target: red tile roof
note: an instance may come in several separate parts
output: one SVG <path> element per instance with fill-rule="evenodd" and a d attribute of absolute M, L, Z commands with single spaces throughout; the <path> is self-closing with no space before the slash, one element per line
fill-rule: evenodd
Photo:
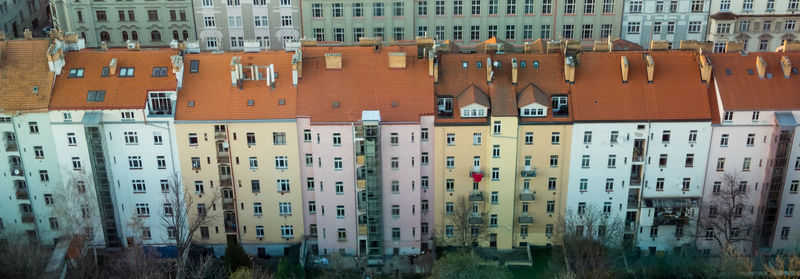
<path fill-rule="evenodd" d="M 111 49 L 103 51 L 85 49 L 78 52 L 65 53 L 66 66 L 62 69 L 62 74 L 57 77 L 49 110 L 88 109 L 144 109 L 149 91 L 167 90 L 172 91 L 176 90 L 177 84 L 175 76 L 171 72 L 171 56 L 177 55 L 177 51 L 169 48 L 135 51 L 129 51 L 125 49 Z M 108 67 L 112 58 L 117 58 L 117 71 L 115 75 L 107 77 L 101 77 L 103 67 Z M 105 90 L 105 98 L 103 102 L 87 102 L 88 91 Z M 153 67 L 167 67 L 168 73 L 166 77 L 152 77 Z M 74 68 L 84 68 L 84 74 L 83 78 L 68 78 L 69 71 Z M 134 67 L 134 77 L 119 77 L 120 71 L 122 67 Z"/>
<path fill-rule="evenodd" d="M 776 110 L 795 110 L 800 109 L 800 74 L 792 73 L 789 78 L 785 78 L 780 63 L 782 56 L 786 56 L 793 64 L 792 68 L 796 70 L 800 61 L 800 52 L 754 52 L 744 57 L 739 53 L 718 53 L 710 54 L 713 67 L 713 77 L 716 81 L 724 110 L 729 111 Z M 771 79 L 766 77 L 763 79 L 759 78 L 756 66 L 756 61 L 758 56 L 762 57 L 766 63 L 766 72 L 772 75 Z M 747 70 L 752 70 L 753 74 L 749 74 Z"/>
<path fill-rule="evenodd" d="M 49 40 L 12 40 L 4 42 L 0 41 L 0 89 L 0 111 L 12 112 L 19 111 L 46 111 L 50 100 L 54 74 L 50 72 L 47 61 L 47 51 L 49 44 Z"/>
<path fill-rule="evenodd" d="M 695 53 L 687 51 L 659 51 L 657 52 L 585 52 L 580 55 L 575 77 L 575 83 L 572 87 L 571 111 L 575 121 L 618 121 L 711 120 L 706 84 L 702 83 Z M 655 64 L 653 83 L 648 83 L 645 63 L 643 57 L 645 53 L 651 54 Z M 621 56 L 627 56 L 629 66 L 628 83 L 622 83 L 620 61 Z"/>
<path fill-rule="evenodd" d="M 293 52 L 272 51 L 264 53 L 246 53 L 240 52 L 217 54 L 208 53 L 192 54 L 186 54 L 184 58 L 184 78 L 183 87 L 178 93 L 176 120 L 237 120 L 260 119 L 292 119 L 296 117 L 296 100 L 297 88 L 292 85 L 292 67 L 291 63 Z M 274 89 L 270 89 L 265 80 L 243 80 L 240 88 L 232 85 L 231 74 L 231 61 L 234 56 L 240 56 L 244 75 L 251 76 L 250 65 L 265 66 L 273 64 L 274 70 L 278 75 Z M 191 73 L 190 68 L 193 60 L 198 60 L 198 73 Z M 265 68 L 259 68 L 263 78 L 267 76 Z M 253 106 L 248 106 L 248 100 L 253 100 Z M 194 106 L 190 107 L 189 102 L 193 102 Z M 280 104 L 281 99 L 284 103 Z"/>
<path fill-rule="evenodd" d="M 418 121 L 420 116 L 433 114 L 434 99 L 433 94 L 433 78 L 428 75 L 428 60 L 417 60 L 417 46 L 409 47 L 390 46 L 376 52 L 370 47 L 311 47 L 303 48 L 303 77 L 299 81 L 297 115 L 310 117 L 312 122 L 356 122 L 361 120 L 363 110 L 380 110 L 381 120 L 385 122 L 395 122 Z M 406 68 L 389 68 L 389 52 L 406 52 Z M 326 69 L 325 53 L 342 53 L 342 69 Z M 334 102 L 338 103 L 338 108 L 333 106 Z"/>

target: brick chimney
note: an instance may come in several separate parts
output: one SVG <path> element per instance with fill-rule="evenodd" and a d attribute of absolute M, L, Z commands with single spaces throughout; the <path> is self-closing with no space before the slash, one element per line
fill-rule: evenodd
<path fill-rule="evenodd" d="M 780 63 L 785 78 L 790 78 L 791 73 L 792 69 L 792 65 L 788 57 L 786 56 L 782 56 Z"/>
<path fill-rule="evenodd" d="M 433 71 L 434 83 L 438 83 L 439 81 L 439 65 L 438 61 L 433 61 Z"/>
<path fill-rule="evenodd" d="M 302 52 L 299 48 L 295 53 L 292 58 L 292 77 L 294 87 L 298 84 L 298 80 L 302 77 L 302 64 L 303 66 L 302 57 Z"/>
<path fill-rule="evenodd" d="M 576 65 L 575 58 L 572 56 L 566 56 L 564 62 L 564 68 L 565 74 L 564 72 L 565 81 L 570 83 L 574 83 L 575 81 L 575 73 Z"/>
<path fill-rule="evenodd" d="M 599 41 L 594 41 L 593 47 L 593 51 L 598 52 L 608 52 L 612 51 L 612 43 L 611 43 L 607 41 L 601 41 L 603 40 Z"/>
<path fill-rule="evenodd" d="M 486 78 L 487 84 L 491 84 L 492 80 L 493 71 L 492 60 L 491 58 L 487 58 L 486 63 L 484 67 L 486 68 Z"/>
<path fill-rule="evenodd" d="M 756 66 L 759 78 L 761 79 L 765 78 L 766 71 L 766 67 L 767 65 L 765 61 L 762 56 L 757 56 L 756 61 Z"/>
<path fill-rule="evenodd" d="M 726 41 L 725 51 L 726 53 L 731 52 L 740 52 L 742 51 L 744 47 L 744 43 L 742 42 L 736 42 L 728 41 L 727 43 Z"/>
<path fill-rule="evenodd" d="M 326 69 L 342 69 L 342 54 L 340 53 L 326 53 L 325 56 L 326 65 Z"/>
<path fill-rule="evenodd" d="M 669 41 L 661 40 L 652 40 L 650 44 L 650 50 L 653 51 L 658 51 L 669 50 Z"/>
<path fill-rule="evenodd" d="M 652 83 L 654 80 L 654 61 L 651 55 L 647 54 L 644 54 L 644 59 L 646 67 L 647 73 L 647 77 L 648 83 Z"/>
<path fill-rule="evenodd" d="M 406 68 L 406 53 L 402 52 L 389 52 L 388 54 L 389 64 L 389 68 L 395 68 L 397 69 L 402 68 Z"/>
<path fill-rule="evenodd" d="M 620 62 L 621 70 L 621 74 L 622 82 L 627 84 L 628 80 L 629 65 L 627 57 L 626 56 L 621 56 Z"/>
<path fill-rule="evenodd" d="M 24 38 L 28 40 L 32 40 L 33 39 L 31 30 L 29 29 L 25 29 L 24 32 Z"/>
<path fill-rule="evenodd" d="M 113 76 L 116 74 L 117 66 L 117 58 L 112 58 L 109 64 L 109 76 Z"/>
<path fill-rule="evenodd" d="M 511 66 L 512 68 L 511 76 L 512 80 L 512 85 L 517 85 L 518 75 L 518 63 L 516 58 L 512 58 Z"/>
<path fill-rule="evenodd" d="M 709 57 L 704 55 L 703 55 L 701 51 L 698 55 L 698 56 L 700 60 L 701 80 L 704 82 L 708 83 L 710 80 L 713 66 L 711 61 Z"/>

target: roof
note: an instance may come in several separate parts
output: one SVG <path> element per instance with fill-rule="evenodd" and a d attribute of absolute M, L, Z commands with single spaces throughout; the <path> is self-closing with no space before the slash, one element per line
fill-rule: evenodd
<path fill-rule="evenodd" d="M 468 87 L 463 90 L 457 97 L 458 103 L 463 106 L 475 103 L 483 106 L 489 108 L 491 104 L 490 103 L 488 95 L 479 88 L 473 84 L 469 84 Z"/>
<path fill-rule="evenodd" d="M 11 40 L 0 43 L 0 89 L 0 111 L 14 112 L 19 111 L 46 111 L 52 92 L 53 74 L 49 69 L 47 61 L 47 50 L 49 46 L 49 40 Z"/>
<path fill-rule="evenodd" d="M 528 83 L 521 91 L 517 93 L 517 104 L 518 108 L 522 108 L 531 104 L 536 103 L 549 107 L 551 106 L 547 95 L 533 83 Z"/>
<path fill-rule="evenodd" d="M 735 20 L 737 17 L 737 15 L 731 12 L 720 12 L 710 15 L 711 20 L 712 19 L 719 20 Z"/>
<path fill-rule="evenodd" d="M 615 51 L 641 51 L 645 49 L 640 45 L 630 41 L 622 39 L 615 39 L 617 40 L 612 40 L 612 50 Z"/>
<path fill-rule="evenodd" d="M 420 120 L 420 116 L 433 114 L 433 81 L 428 71 L 428 62 L 424 60 L 417 60 L 417 46 L 389 46 L 383 47 L 377 52 L 371 47 L 309 47 L 303 48 L 303 74 L 298 86 L 298 102 L 297 115 L 310 117 L 312 122 L 357 122 L 361 120 L 362 111 L 370 110 L 380 111 L 381 120 L 385 122 L 416 122 Z M 389 52 L 406 52 L 406 68 L 389 68 Z M 342 58 L 342 69 L 326 69 L 325 53 L 340 53 Z"/>
<path fill-rule="evenodd" d="M 694 51 L 657 51 L 655 52 L 586 52 L 580 55 L 575 75 L 575 82 L 572 86 L 572 110 L 575 121 L 662 121 L 711 120 L 706 84 L 701 81 L 699 68 Z M 648 84 L 645 62 L 642 54 L 651 54 L 654 61 L 654 81 Z M 622 83 L 620 61 L 622 56 L 626 56 L 629 64 L 628 83 Z"/>
<path fill-rule="evenodd" d="M 292 58 L 293 52 L 273 51 L 257 53 L 246 53 L 240 52 L 216 54 L 207 52 L 196 54 L 186 54 L 184 58 L 184 77 L 183 88 L 179 91 L 175 119 L 186 121 L 219 120 L 285 119 L 294 119 L 296 115 L 297 97 L 296 99 L 297 88 L 292 85 Z M 262 80 L 243 80 L 240 87 L 232 85 L 231 74 L 231 63 L 234 56 L 241 57 L 240 61 L 245 75 L 249 78 L 251 74 L 250 65 L 257 65 L 262 76 Z M 267 70 L 263 67 L 272 65 L 277 76 L 273 90 L 268 86 L 265 79 Z M 198 61 L 198 69 L 196 73 L 191 72 L 192 61 Z M 248 105 L 251 99 L 253 105 Z"/>
<path fill-rule="evenodd" d="M 466 105 L 459 94 L 468 86 L 473 86 L 486 94 L 489 98 L 491 116 L 518 116 L 518 99 L 526 94 L 518 94 L 532 83 L 548 98 L 553 95 L 569 95 L 569 85 L 564 80 L 563 56 L 559 53 L 524 54 L 520 53 L 494 54 L 439 54 L 439 82 L 434 85 L 435 95 L 443 97 L 449 97 L 460 96 L 454 100 L 452 116 L 440 116 L 436 118 L 437 124 L 486 124 L 488 119 L 484 117 L 476 118 L 460 118 L 459 108 Z M 571 117 L 553 117 L 552 112 L 548 112 L 548 117 L 523 117 L 520 122 L 560 122 L 571 121 Z M 500 67 L 494 67 L 494 77 L 490 85 L 486 82 L 486 76 L 487 58 L 491 58 L 493 62 L 500 62 Z M 518 78 L 516 86 L 511 82 L 511 62 L 514 57 L 518 62 Z M 481 62 L 481 68 L 477 68 L 477 62 Z M 467 62 L 467 68 L 463 67 L 463 62 Z M 520 101 L 527 102 L 527 96 Z"/>
<path fill-rule="evenodd" d="M 86 49 L 76 52 L 69 52 L 64 55 L 66 63 L 61 74 L 57 77 L 49 110 L 92 109 L 98 110 L 105 109 L 144 109 L 149 91 L 176 91 L 177 83 L 175 76 L 171 72 L 171 56 L 177 55 L 177 51 L 169 48 L 145 49 L 138 51 L 131 51 L 120 48 L 114 48 L 104 51 Z M 87 102 L 88 91 L 105 91 L 104 101 L 99 102 Z M 117 67 L 116 74 L 105 77 L 101 76 L 104 67 L 108 67 L 113 58 L 117 58 Z M 167 67 L 168 73 L 166 77 L 153 77 L 152 72 L 154 67 Z M 70 70 L 83 68 L 83 78 L 68 78 Z M 134 67 L 134 77 L 120 77 L 121 69 Z"/>
<path fill-rule="evenodd" d="M 796 71 L 800 62 L 800 52 L 754 52 L 744 56 L 739 53 L 714 53 L 709 55 L 713 64 L 713 78 L 718 89 L 724 110 L 729 111 L 778 110 L 800 110 L 800 97 L 798 89 L 800 85 L 800 74 L 792 73 L 789 78 L 785 78 L 780 63 L 782 56 L 786 56 L 795 65 L 791 67 Z M 766 73 L 771 74 L 772 78 L 759 78 L 756 66 L 756 61 L 759 56 L 763 58 L 766 63 Z M 753 75 L 749 74 L 747 70 L 753 70 Z"/>

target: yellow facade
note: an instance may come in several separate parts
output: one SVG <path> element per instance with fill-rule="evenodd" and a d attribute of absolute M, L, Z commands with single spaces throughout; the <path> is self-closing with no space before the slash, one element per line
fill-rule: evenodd
<path fill-rule="evenodd" d="M 556 226 L 558 218 L 563 218 L 567 192 L 572 125 L 532 124 L 519 125 L 516 182 L 517 187 L 515 215 L 515 227 L 514 234 L 516 246 L 523 242 L 538 246 L 542 246 L 553 243 L 546 231 L 547 224 Z M 550 167 L 551 156 L 558 156 L 558 166 Z M 559 144 L 553 144 L 551 140 L 555 131 L 559 136 Z M 548 211 L 548 201 L 553 201 L 553 211 Z M 550 179 L 555 179 L 555 190 L 550 187 Z M 530 157 L 530 168 L 525 168 L 527 157 Z M 524 234 L 522 227 L 527 225 L 527 235 Z M 526 179 L 529 183 L 529 190 L 525 191 Z M 526 202 L 528 209 L 528 214 L 523 213 Z M 532 142 L 527 139 L 532 132 Z M 534 200 L 529 200 L 531 196 L 525 196 L 530 193 Z"/>
<path fill-rule="evenodd" d="M 176 123 L 177 146 L 181 162 L 184 186 L 188 193 L 193 193 L 195 199 L 207 204 L 207 210 L 214 223 L 209 226 L 209 237 L 202 237 L 199 231 L 195 238 L 200 244 L 223 245 L 230 241 L 236 240 L 245 245 L 286 245 L 299 243 L 304 235 L 303 222 L 303 209 L 299 166 L 297 125 L 293 119 L 285 121 L 264 122 L 200 123 Z M 283 215 L 279 210 L 279 203 L 289 203 L 291 212 L 284 210 Z M 198 194 L 195 184 L 198 180 L 203 182 L 204 194 Z M 285 237 L 282 226 L 291 226 L 291 237 Z M 192 157 L 200 159 L 200 169 L 196 168 L 192 162 Z M 220 193 L 219 199 L 212 205 L 209 200 L 216 193 Z M 190 144 L 190 134 L 197 135 L 197 144 Z M 257 226 L 263 226 L 263 237 L 257 235 Z M 256 202 L 261 204 L 261 214 L 256 213 Z M 280 183 L 288 182 L 288 189 L 281 189 Z M 285 157 L 287 165 L 283 166 L 278 157 Z M 259 185 L 257 189 L 252 185 L 256 180 Z M 255 164 L 251 162 L 251 158 L 255 159 Z"/>

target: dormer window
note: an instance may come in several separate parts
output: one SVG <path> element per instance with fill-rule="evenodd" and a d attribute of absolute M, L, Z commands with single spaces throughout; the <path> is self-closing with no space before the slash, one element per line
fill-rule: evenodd
<path fill-rule="evenodd" d="M 724 112 L 723 121 L 732 121 L 733 119 L 733 112 L 729 111 L 728 112 Z"/>
<path fill-rule="evenodd" d="M 477 61 L 476 63 L 476 67 L 478 68 L 482 68 L 482 63 L 481 61 Z"/>
<path fill-rule="evenodd" d="M 172 115 L 172 102 L 169 98 L 169 94 L 165 92 L 150 92 L 149 95 L 148 106 L 149 104 L 149 115 Z"/>
<path fill-rule="evenodd" d="M 110 72 L 110 68 L 108 67 L 103 67 L 101 74 L 101 77 L 108 77 Z"/>
<path fill-rule="evenodd" d="M 481 107 L 466 107 L 461 109 L 461 117 L 463 118 L 484 117 L 486 116 L 486 109 Z"/>
<path fill-rule="evenodd" d="M 155 67 L 153 68 L 152 77 L 166 77 L 167 75 L 167 68 L 165 67 Z"/>
<path fill-rule="evenodd" d="M 445 98 L 438 98 L 437 101 L 437 113 L 441 116 L 452 116 L 453 108 L 453 99 L 448 97 L 443 97 Z"/>
<path fill-rule="evenodd" d="M 134 75 L 134 68 L 132 67 L 124 67 L 120 69 L 119 77 L 133 77 Z"/>
<path fill-rule="evenodd" d="M 520 115 L 524 117 L 542 117 L 546 116 L 546 110 L 543 108 L 524 108 L 520 109 Z"/>
<path fill-rule="evenodd" d="M 567 116 L 568 114 L 568 110 L 567 97 L 565 96 L 553 96 L 552 99 L 553 116 Z"/>
<path fill-rule="evenodd" d="M 84 75 L 84 69 L 82 68 L 73 68 L 69 70 L 68 78 L 82 78 Z"/>

